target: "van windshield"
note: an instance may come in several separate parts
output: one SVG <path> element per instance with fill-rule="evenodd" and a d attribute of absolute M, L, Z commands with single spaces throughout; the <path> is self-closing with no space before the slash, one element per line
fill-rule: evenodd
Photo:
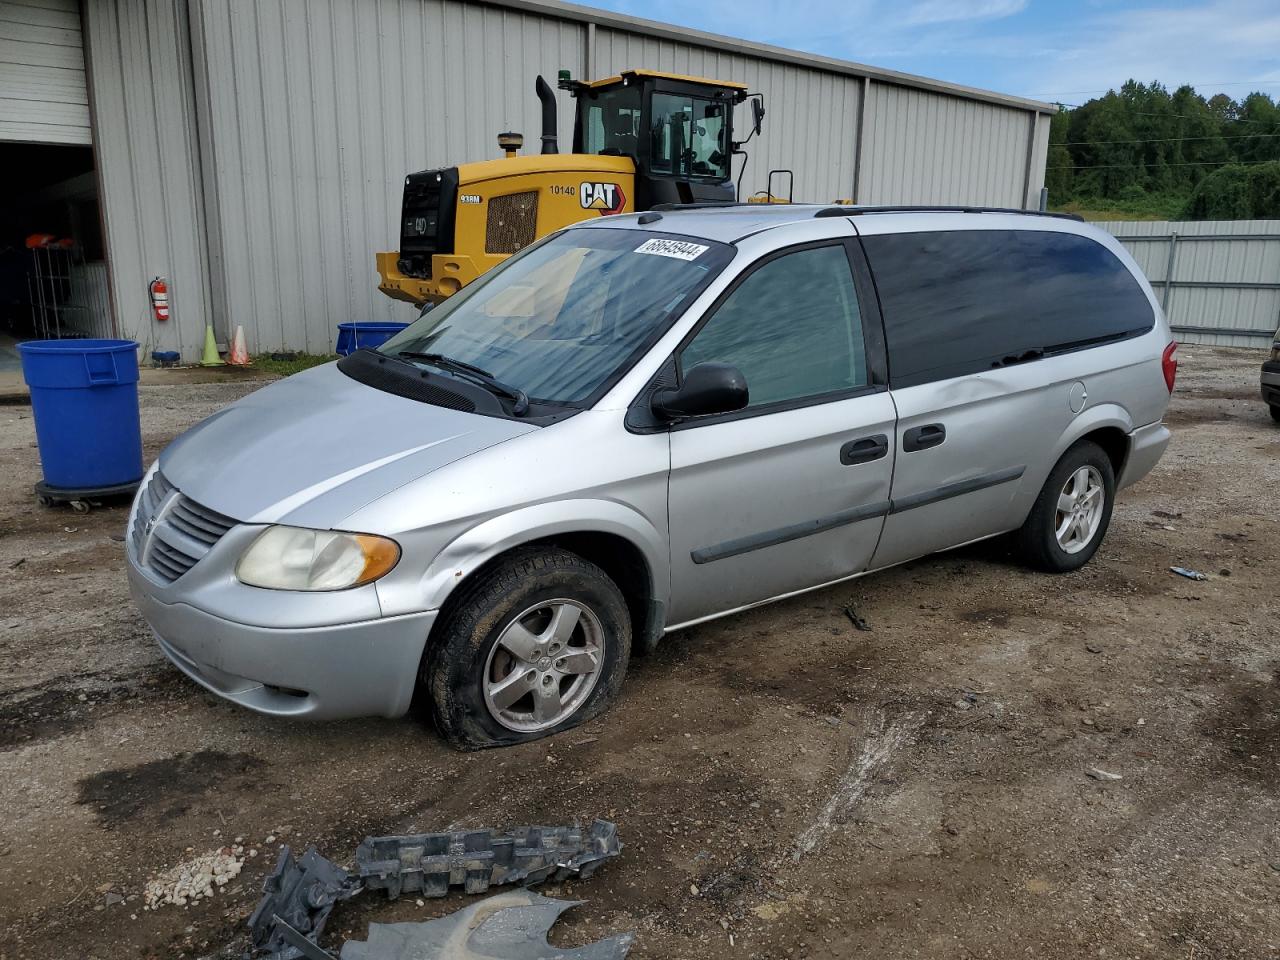
<path fill-rule="evenodd" d="M 713 241 L 627 229 L 572 229 L 526 249 L 435 308 L 377 349 L 386 355 L 413 360 L 413 354 L 441 356 L 482 370 L 492 378 L 525 394 L 531 401 L 576 406 L 592 402 L 664 331 L 732 258 L 734 248 Z"/>

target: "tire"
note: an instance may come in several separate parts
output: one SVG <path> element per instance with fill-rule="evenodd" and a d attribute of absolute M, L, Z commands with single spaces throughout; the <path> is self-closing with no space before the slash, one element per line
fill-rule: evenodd
<path fill-rule="evenodd" d="M 1025 523 L 1015 534 L 1016 546 L 1023 560 L 1030 566 L 1047 572 L 1062 573 L 1077 570 L 1086 564 L 1097 551 L 1106 534 L 1112 514 L 1115 492 L 1114 470 L 1109 457 L 1098 445 L 1090 441 L 1080 441 L 1065 452 L 1049 475 Z M 1071 491 L 1065 489 L 1070 481 L 1074 485 L 1078 475 L 1087 478 L 1086 490 L 1100 488 L 1102 503 L 1095 513 L 1091 497 L 1080 515 L 1088 527 L 1088 538 L 1082 525 L 1073 530 L 1067 527 L 1067 534 L 1060 540 L 1059 531 L 1070 518 L 1070 514 L 1059 509 L 1065 507 Z"/>
<path fill-rule="evenodd" d="M 455 602 L 451 601 L 425 658 L 420 676 L 437 729 L 456 748 L 471 750 L 528 742 L 569 729 L 604 712 L 617 697 L 628 665 L 631 642 L 631 625 L 627 605 L 617 585 L 597 566 L 572 553 L 554 548 L 519 550 L 462 586 Z"/>
<path fill-rule="evenodd" d="M 1280 405 L 1274 404 L 1270 404 L 1269 408 L 1272 419 L 1280 424 Z"/>

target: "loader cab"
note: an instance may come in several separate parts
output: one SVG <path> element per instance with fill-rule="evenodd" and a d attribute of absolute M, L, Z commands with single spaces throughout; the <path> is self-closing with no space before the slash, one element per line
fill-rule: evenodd
<path fill-rule="evenodd" d="M 732 182 L 733 108 L 748 97 L 746 85 L 646 71 L 630 71 L 591 83 L 573 82 L 562 74 L 560 86 L 571 91 L 577 99 L 573 152 L 630 157 L 635 164 L 636 209 L 648 209 L 659 203 L 688 203 L 702 201 L 732 201 L 736 198 Z"/>

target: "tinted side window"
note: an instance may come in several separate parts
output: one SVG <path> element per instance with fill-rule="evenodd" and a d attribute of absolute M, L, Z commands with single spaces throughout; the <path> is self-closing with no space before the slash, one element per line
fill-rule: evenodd
<path fill-rule="evenodd" d="M 903 387 L 966 374 L 1037 356 L 1034 351 L 1055 352 L 1110 338 L 1136 336 L 1154 325 L 1153 309 L 1135 278 L 1107 248 L 1084 236 L 1044 231 L 950 231 L 864 237 L 864 247 L 875 278 L 885 321 L 892 387 Z"/>
<path fill-rule="evenodd" d="M 740 368 L 746 377 L 751 408 L 865 386 L 868 380 L 861 319 L 849 261 L 842 245 L 804 249 L 771 260 L 754 270 L 734 290 L 681 353 L 681 366 L 686 371 L 701 361 L 727 362 Z"/>

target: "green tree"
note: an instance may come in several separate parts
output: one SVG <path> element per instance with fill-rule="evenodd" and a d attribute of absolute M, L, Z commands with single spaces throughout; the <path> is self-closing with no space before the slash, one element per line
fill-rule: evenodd
<path fill-rule="evenodd" d="M 1061 203 L 1070 200 L 1074 196 L 1073 176 L 1074 172 L 1071 168 L 1074 162 L 1069 148 L 1065 145 L 1068 138 L 1068 132 L 1070 113 L 1065 106 L 1059 104 L 1057 112 L 1051 117 L 1045 186 L 1048 190 L 1051 203 Z"/>
<path fill-rule="evenodd" d="M 1280 218 L 1280 161 L 1271 161 L 1253 165 L 1231 164 L 1222 167 L 1205 177 L 1194 191 L 1182 213 L 1184 219 L 1195 220 L 1216 219 L 1214 220 Z"/>
<path fill-rule="evenodd" d="M 1131 79 L 1120 87 L 1071 110 L 1063 110 L 1051 120 L 1047 181 L 1054 204 L 1074 203 L 1146 213 L 1182 210 L 1187 217 L 1276 217 L 1273 162 L 1280 162 L 1280 104 L 1266 93 L 1253 92 L 1238 103 L 1223 93 L 1206 100 L 1187 84 L 1170 93 L 1160 82 L 1144 83 Z"/>

